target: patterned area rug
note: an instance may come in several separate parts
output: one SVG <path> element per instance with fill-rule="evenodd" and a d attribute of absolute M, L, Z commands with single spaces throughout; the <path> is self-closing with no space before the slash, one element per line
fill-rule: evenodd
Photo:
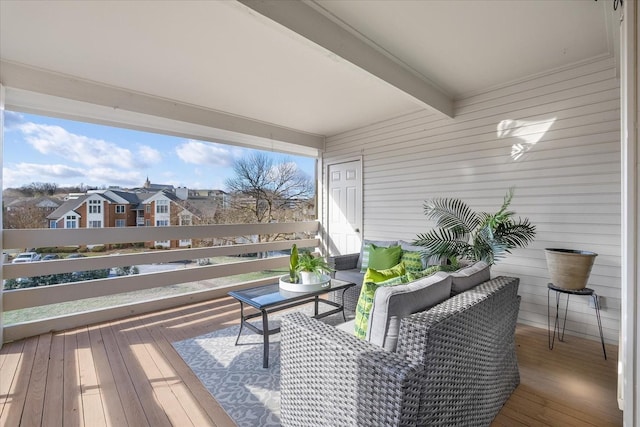
<path fill-rule="evenodd" d="M 280 334 L 270 335 L 269 368 L 262 368 L 262 336 L 244 328 L 238 344 L 234 345 L 239 329 L 237 325 L 194 338 L 174 343 L 173 346 L 204 385 L 239 427 L 272 426 L 280 426 L 280 353 L 279 348 Z M 335 324 L 343 321 L 341 313 L 322 319 L 326 323 Z M 278 313 L 270 323 L 270 328 L 276 327 L 282 314 Z M 299 309 L 307 314 L 311 313 L 313 305 Z"/>

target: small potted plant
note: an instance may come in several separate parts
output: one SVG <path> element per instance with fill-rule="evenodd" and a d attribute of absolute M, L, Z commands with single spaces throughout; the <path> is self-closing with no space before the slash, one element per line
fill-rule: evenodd
<path fill-rule="evenodd" d="M 300 280 L 302 284 L 308 284 L 319 283 L 323 281 L 323 273 L 330 273 L 332 270 L 323 258 L 314 256 L 310 251 L 306 250 L 299 255 L 296 271 L 299 273 Z"/>
<path fill-rule="evenodd" d="M 289 270 L 289 279 L 290 283 L 298 283 L 298 270 L 297 272 L 299 255 L 297 245 L 293 244 L 291 251 L 290 257 Z"/>

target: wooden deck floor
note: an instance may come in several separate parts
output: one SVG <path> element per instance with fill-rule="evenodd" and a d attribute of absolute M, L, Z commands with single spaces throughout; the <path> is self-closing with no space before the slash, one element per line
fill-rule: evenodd
<path fill-rule="evenodd" d="M 173 349 L 172 342 L 194 337 L 238 322 L 239 314 L 237 305 L 230 297 L 217 300 L 86 327 L 60 333 L 46 334 L 7 344 L 0 351 L 0 426 L 133 426 L 230 426 L 234 424 Z M 608 361 L 604 361 L 600 343 L 566 336 L 566 342 L 557 344 L 552 352 L 547 349 L 547 330 L 518 325 L 517 341 L 521 383 L 494 421 L 493 426 L 622 426 L 622 413 L 617 409 L 616 396 L 617 347 L 607 345 Z"/>

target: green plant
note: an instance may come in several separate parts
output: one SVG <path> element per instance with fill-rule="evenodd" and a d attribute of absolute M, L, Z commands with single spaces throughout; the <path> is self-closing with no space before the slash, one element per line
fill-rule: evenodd
<path fill-rule="evenodd" d="M 515 213 L 508 209 L 515 191 L 511 187 L 507 193 L 500 209 L 494 214 L 472 211 L 465 202 L 458 199 L 444 198 L 436 198 L 424 203 L 424 211 L 427 218 L 435 220 L 437 228 L 426 233 L 418 235 L 415 244 L 426 248 L 426 252 L 447 258 L 455 262 L 459 259 L 466 259 L 474 262 L 481 260 L 493 264 L 517 247 L 525 247 L 535 239 L 536 227 L 530 223 L 527 218 L 514 220 Z"/>
<path fill-rule="evenodd" d="M 306 250 L 299 255 L 298 259 L 298 263 L 296 269 L 297 272 L 311 272 L 318 273 L 329 272 L 334 271 L 326 262 L 323 258 L 314 256 L 310 251 Z"/>
<path fill-rule="evenodd" d="M 298 283 L 298 278 L 297 269 L 299 262 L 299 255 L 297 245 L 293 244 L 291 251 L 290 258 L 289 269 L 290 283 Z"/>

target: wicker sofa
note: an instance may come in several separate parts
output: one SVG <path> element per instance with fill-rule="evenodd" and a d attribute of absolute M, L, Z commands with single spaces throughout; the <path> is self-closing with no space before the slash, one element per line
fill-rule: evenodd
<path fill-rule="evenodd" d="M 284 316 L 281 327 L 281 421 L 284 426 L 472 426 L 489 425 L 520 381 L 514 343 L 515 328 L 520 300 L 517 294 L 519 279 L 503 276 L 486 281 L 427 310 L 401 318 L 396 351 L 390 351 L 300 313 L 292 313 Z"/>
<path fill-rule="evenodd" d="M 349 311 L 354 311 L 357 304 L 360 293 L 362 282 L 364 277 L 364 273 L 361 268 L 367 244 L 372 243 L 376 245 L 385 247 L 397 245 L 402 247 L 405 250 L 422 252 L 424 248 L 413 246 L 411 242 L 400 240 L 389 241 L 371 240 L 364 240 L 360 252 L 356 253 L 333 256 L 328 257 L 327 262 L 333 268 L 332 277 L 338 279 L 356 283 L 356 286 L 347 290 L 344 295 L 344 300 L 337 301 L 338 295 L 335 293 L 330 294 L 330 298 L 336 302 L 344 302 L 345 309 Z M 424 258 L 424 267 L 441 263 L 441 259 L 437 257 Z"/>

